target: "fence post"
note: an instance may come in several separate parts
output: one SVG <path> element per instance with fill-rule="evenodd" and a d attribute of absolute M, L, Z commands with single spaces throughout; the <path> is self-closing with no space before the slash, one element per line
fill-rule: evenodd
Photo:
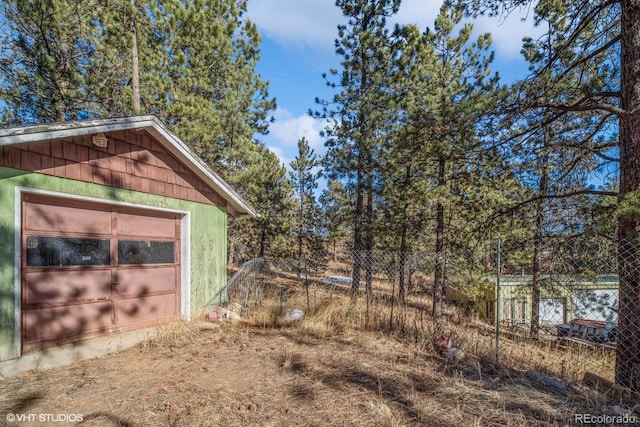
<path fill-rule="evenodd" d="M 395 276 L 396 278 L 395 271 L 396 270 L 394 267 L 394 273 L 392 277 L 391 300 L 391 307 L 389 323 L 389 331 L 393 330 L 393 318 L 395 302 Z M 394 252 L 393 254 L 393 265 L 397 265 L 396 262 L 396 256 Z M 405 284 L 399 284 L 399 290 L 403 285 Z M 399 267 L 403 267 L 403 263 L 400 263 Z M 400 274 L 399 277 L 402 277 L 402 274 Z M 401 254 L 402 258 L 403 254 Z"/>
<path fill-rule="evenodd" d="M 496 283 L 496 302 L 495 313 L 496 325 L 495 329 L 496 341 L 496 364 L 499 365 L 499 349 L 500 327 L 500 291 L 501 257 L 501 241 L 499 237 L 497 240 L 497 260 Z"/>

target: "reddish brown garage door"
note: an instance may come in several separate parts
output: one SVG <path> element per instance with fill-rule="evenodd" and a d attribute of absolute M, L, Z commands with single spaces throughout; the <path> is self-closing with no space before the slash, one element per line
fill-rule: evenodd
<path fill-rule="evenodd" d="M 180 220 L 179 215 L 31 195 L 25 195 L 23 199 L 22 266 L 22 339 L 24 350 L 49 346 L 113 332 L 149 326 L 175 317 L 179 311 L 180 267 Z"/>

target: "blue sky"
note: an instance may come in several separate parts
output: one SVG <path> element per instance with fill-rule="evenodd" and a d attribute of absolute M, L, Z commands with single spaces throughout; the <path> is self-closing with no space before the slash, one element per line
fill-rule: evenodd
<path fill-rule="evenodd" d="M 297 141 L 304 136 L 318 155 L 324 153 L 323 140 L 319 135 L 324 123 L 307 115 L 308 109 L 316 109 L 315 98 L 330 99 L 333 93 L 326 86 L 321 74 L 339 66 L 339 60 L 334 51 L 334 41 L 337 36 L 337 25 L 346 22 L 333 0 L 248 0 L 248 17 L 257 25 L 263 40 L 261 60 L 257 68 L 263 79 L 270 81 L 270 95 L 276 98 L 278 107 L 274 114 L 275 122 L 270 127 L 270 135 L 260 138 L 287 166 L 297 155 Z M 543 31 L 533 27 L 531 10 L 522 10 L 504 19 L 484 17 L 473 21 L 475 35 L 487 32 L 492 33 L 495 58 L 492 69 L 500 74 L 503 84 L 525 76 L 527 72 L 526 65 L 520 53 L 522 37 L 527 36 L 538 37 Z M 395 21 L 404 24 L 416 24 L 421 28 L 432 27 L 442 2 L 438 0 L 403 0 Z"/>

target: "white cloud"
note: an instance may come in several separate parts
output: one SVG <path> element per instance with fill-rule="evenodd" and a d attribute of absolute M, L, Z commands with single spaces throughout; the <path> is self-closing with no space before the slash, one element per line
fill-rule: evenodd
<path fill-rule="evenodd" d="M 315 49 L 326 52 L 334 50 L 334 41 L 337 36 L 337 25 L 346 22 L 341 12 L 335 5 L 334 0 L 315 0 L 311 1 L 289 0 L 249 0 L 248 15 L 251 20 L 256 23 L 262 35 L 282 45 Z M 519 57 L 523 36 L 539 36 L 543 31 L 533 26 L 532 12 L 526 9 L 515 11 L 505 18 L 496 18 L 480 17 L 472 21 L 476 34 L 491 32 L 493 37 L 494 49 L 499 56 L 509 59 Z M 416 24 L 422 29 L 432 27 L 441 5 L 440 1 L 404 0 L 397 15 L 393 18 L 393 23 Z"/>
<path fill-rule="evenodd" d="M 416 24 L 419 28 L 423 29 L 427 27 L 432 27 L 433 23 L 439 12 L 442 3 L 433 1 L 429 2 L 422 0 L 404 0 L 401 4 L 399 12 L 394 18 L 394 23 L 409 24 Z"/>
<path fill-rule="evenodd" d="M 300 139 L 304 137 L 309 143 L 310 147 L 314 149 L 317 155 L 321 155 L 324 151 L 324 140 L 320 135 L 320 131 L 324 130 L 324 121 L 305 115 L 294 117 L 288 110 L 279 107 L 274 113 L 275 122 L 270 125 L 270 136 L 279 142 L 278 146 L 292 148 L 297 153 L 297 144 Z"/>
<path fill-rule="evenodd" d="M 325 151 L 324 145 L 324 139 L 319 135 L 320 131 L 324 129 L 324 121 L 313 118 L 307 115 L 303 115 L 295 117 L 287 110 L 279 107 L 274 114 L 275 122 L 270 125 L 270 134 L 262 137 L 268 149 L 273 152 L 288 169 L 290 164 L 298 154 L 297 147 L 297 143 L 302 137 L 306 138 L 309 143 L 310 147 L 314 149 L 316 155 L 322 157 Z"/>
<path fill-rule="evenodd" d="M 335 0 L 315 0 L 311 1 L 291 0 L 249 0 L 248 11 L 248 16 L 258 27 L 262 35 L 267 37 L 281 44 L 299 47 L 311 47 L 316 49 L 333 51 L 333 41 L 337 35 L 337 26 L 342 20 L 342 13 L 335 5 Z"/>
<path fill-rule="evenodd" d="M 513 59 L 522 58 L 520 53 L 522 46 L 522 39 L 526 36 L 534 38 L 541 36 L 544 32 L 542 28 L 534 26 L 531 14 L 527 15 L 525 11 L 520 12 L 515 11 L 506 19 L 484 17 L 480 17 L 473 21 L 474 27 L 474 31 L 479 34 L 488 32 L 492 34 L 493 48 L 499 56 L 505 59 Z"/>

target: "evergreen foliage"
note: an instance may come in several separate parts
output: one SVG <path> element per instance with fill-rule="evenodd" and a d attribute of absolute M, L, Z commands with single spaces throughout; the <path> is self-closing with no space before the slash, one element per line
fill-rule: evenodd
<path fill-rule="evenodd" d="M 540 52 L 528 47 L 535 45 L 530 40 L 524 51 L 532 62 L 543 65 L 534 68 L 531 76 L 520 84 L 513 111 L 541 108 L 546 111 L 549 125 L 559 122 L 572 122 L 566 118 L 587 112 L 585 123 L 592 117 L 592 126 L 587 127 L 585 137 L 577 139 L 577 145 L 587 153 L 595 153 L 603 160 L 616 162 L 619 155 L 619 201 L 633 199 L 640 187 L 640 137 L 637 130 L 640 125 L 640 24 L 640 2 L 636 0 L 609 1 L 543 0 L 536 2 L 525 0 L 498 1 L 492 0 L 460 0 L 470 14 L 493 14 L 508 13 L 516 7 L 533 6 L 537 21 L 548 23 L 549 49 L 546 62 L 540 61 Z M 640 269 L 640 261 L 637 242 L 640 237 L 640 216 L 631 214 L 617 217 L 619 292 L 619 328 L 616 352 L 616 382 L 640 392 L 640 382 L 635 374 L 640 367 L 634 358 L 640 353 L 640 285 L 637 273 Z M 597 194 L 612 195 L 612 192 L 583 189 L 574 195 Z M 594 143 L 601 146 L 604 150 L 593 149 Z M 596 135 L 605 135 L 599 141 Z"/>
<path fill-rule="evenodd" d="M 5 125 L 21 125 L 81 119 L 148 114 L 156 115 L 214 170 L 229 182 L 253 204 L 279 200 L 266 198 L 251 192 L 279 180 L 272 174 L 284 170 L 280 165 L 273 169 L 275 160 L 256 139 L 267 133 L 275 100 L 269 97 L 268 84 L 254 71 L 260 56 L 260 37 L 254 24 L 243 16 L 247 6 L 247 0 L 155 0 L 142 2 L 138 0 L 80 1 L 53 0 L 37 1 L 10 0 L 1 2 L 5 26 L 0 54 L 0 121 Z M 268 227 L 259 221 L 265 234 L 259 246 L 270 240 L 274 228 L 280 230 L 281 226 Z M 242 234 L 240 230 L 232 230 L 231 236 Z M 267 171 L 257 172 L 262 167 L 270 167 Z M 276 211 L 280 206 L 267 208 Z"/>
<path fill-rule="evenodd" d="M 92 58 L 95 53 L 99 34 L 94 22 L 98 15 L 99 6 L 92 0 L 70 1 L 62 0 L 2 1 L 2 12 L 5 21 L 0 53 L 0 98 L 5 104 L 0 112 L 0 121 L 5 125 L 43 123 L 79 119 L 91 116 L 90 106 L 94 98 L 93 88 L 88 83 L 98 80 L 92 65 Z"/>
<path fill-rule="evenodd" d="M 315 116 L 330 119 L 330 125 L 327 129 L 327 157 L 326 167 L 329 179 L 343 179 L 347 184 L 347 188 L 352 189 L 355 202 L 353 216 L 353 237 L 352 242 L 355 260 L 353 267 L 352 292 L 355 296 L 361 281 L 361 274 L 364 269 L 367 294 L 371 292 L 372 270 L 367 264 L 371 259 L 370 253 L 374 248 L 375 205 L 376 189 L 380 179 L 378 163 L 380 159 L 377 150 L 386 133 L 385 125 L 389 122 L 389 98 L 386 93 L 389 85 L 390 71 L 393 66 L 394 54 L 388 43 L 390 34 L 386 26 L 387 18 L 397 13 L 400 2 L 396 0 L 336 0 L 336 6 L 341 8 L 348 22 L 338 27 L 338 37 L 336 41 L 336 53 L 341 59 L 342 70 L 331 70 L 331 75 L 339 80 L 328 82 L 329 86 L 340 89 L 332 101 L 319 101 L 324 109 Z"/>
<path fill-rule="evenodd" d="M 321 176 L 321 171 L 318 170 L 320 159 L 310 147 L 308 141 L 303 137 L 298 142 L 298 155 L 290 164 L 291 170 L 289 175 L 297 200 L 298 207 L 293 226 L 293 231 L 297 239 L 297 257 L 299 264 L 299 273 L 307 270 L 309 262 L 320 257 L 320 249 L 325 246 L 322 238 L 323 230 L 323 218 L 316 200 L 315 191 L 318 186 L 318 180 Z"/>

